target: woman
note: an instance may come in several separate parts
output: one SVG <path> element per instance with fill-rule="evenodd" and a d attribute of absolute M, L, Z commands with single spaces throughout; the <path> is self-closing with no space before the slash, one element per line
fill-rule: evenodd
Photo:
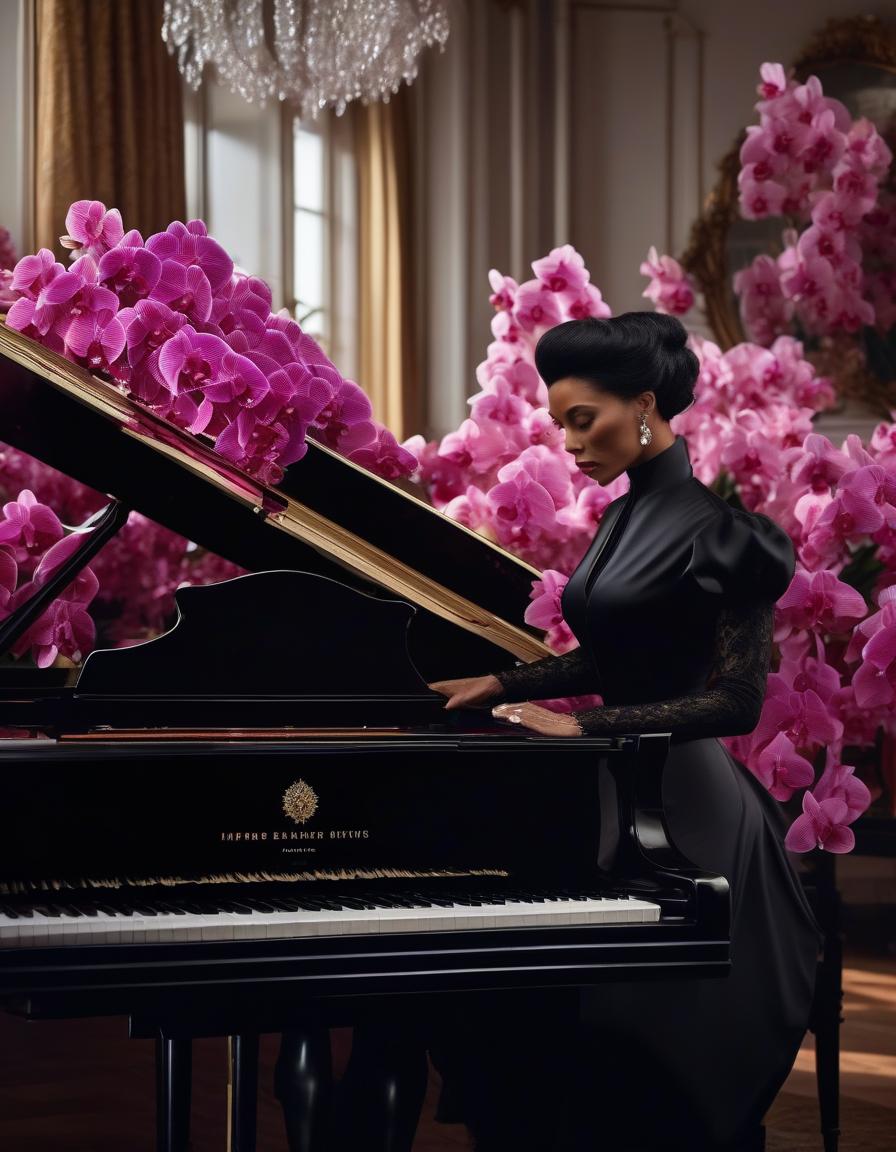
<path fill-rule="evenodd" d="M 549 409 L 580 469 L 604 486 L 626 471 L 630 491 L 608 505 L 593 543 L 563 592 L 563 615 L 581 645 L 571 652 L 491 675 L 433 683 L 451 708 L 498 702 L 494 716 L 542 734 L 569 736 L 661 731 L 673 734 L 663 780 L 664 806 L 673 842 L 697 867 L 726 877 L 731 887 L 731 973 L 728 979 L 605 985 L 583 991 L 576 1058 L 566 1066 L 554 1022 L 530 1017 L 489 1044 L 467 1043 L 461 1060 L 446 1059 L 449 1085 L 457 1078 L 465 1117 L 479 1134 L 478 1148 L 682 1149 L 761 1149 L 762 1119 L 792 1066 L 809 1018 L 819 937 L 815 923 L 783 847 L 782 817 L 777 804 L 716 738 L 752 732 L 758 722 L 770 666 L 774 604 L 790 584 L 795 564 L 791 541 L 768 517 L 733 509 L 693 476 L 686 443 L 672 432 L 668 421 L 691 404 L 699 366 L 678 320 L 656 313 L 628 313 L 612 319 L 571 321 L 549 330 L 537 344 L 535 365 L 549 389 Z M 541 708 L 534 700 L 599 692 L 604 706 L 561 714 Z M 576 1090 L 540 1110 L 532 1106 L 541 1074 L 551 1075 L 555 1095 L 573 1075 Z M 538 1041 L 544 1027 L 555 1028 L 553 1041 Z M 522 1060 L 527 1038 L 535 1063 Z M 503 1086 L 489 1088 L 489 1078 L 501 1074 Z"/>

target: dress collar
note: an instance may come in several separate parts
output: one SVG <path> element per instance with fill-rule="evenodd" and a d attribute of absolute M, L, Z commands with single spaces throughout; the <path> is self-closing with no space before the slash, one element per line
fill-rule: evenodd
<path fill-rule="evenodd" d="M 674 442 L 655 456 L 626 470 L 629 480 L 630 490 L 638 494 L 662 488 L 686 480 L 692 476 L 693 472 L 685 439 L 681 435 L 676 435 Z"/>

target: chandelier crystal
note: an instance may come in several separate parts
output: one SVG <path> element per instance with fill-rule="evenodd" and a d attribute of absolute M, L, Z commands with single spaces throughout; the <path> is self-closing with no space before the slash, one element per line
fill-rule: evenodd
<path fill-rule="evenodd" d="M 170 54 L 176 54 L 179 69 L 194 90 L 199 88 L 206 63 L 214 65 L 220 82 L 249 101 L 264 104 L 273 98 L 295 104 L 301 119 L 314 119 L 323 108 L 333 107 L 340 116 L 350 101 L 384 101 L 416 77 L 420 50 L 436 43 L 443 48 L 450 31 L 446 0 L 165 0 L 162 33 Z"/>

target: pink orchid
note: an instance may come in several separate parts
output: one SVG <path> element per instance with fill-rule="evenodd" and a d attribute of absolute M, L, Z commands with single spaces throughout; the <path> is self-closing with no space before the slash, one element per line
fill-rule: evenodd
<path fill-rule="evenodd" d="M 803 797 L 803 813 L 793 822 L 785 838 L 785 846 L 789 851 L 803 853 L 818 847 L 830 852 L 843 853 L 850 851 L 855 843 L 854 833 L 845 823 L 848 811 L 846 803 L 842 800 L 832 798 L 818 802 L 807 790 Z"/>
<path fill-rule="evenodd" d="M 402 446 L 416 457 L 417 465 L 414 476 L 425 488 L 435 507 L 443 511 L 448 503 L 465 493 L 469 485 L 463 469 L 452 461 L 439 455 L 439 444 L 436 440 L 428 442 L 420 435 L 405 440 Z"/>
<path fill-rule="evenodd" d="M 888 711 L 877 708 L 862 708 L 856 700 L 853 684 L 846 684 L 834 694 L 830 703 L 836 714 L 843 724 L 843 740 L 831 749 L 839 753 L 844 746 L 871 747 L 875 746 L 877 730 L 888 720 Z"/>
<path fill-rule="evenodd" d="M 514 312 L 500 311 L 491 319 L 490 326 L 496 340 L 507 344 L 518 345 L 524 342 L 526 335 L 523 329 L 516 321 Z"/>
<path fill-rule="evenodd" d="M 829 749 L 826 755 L 826 766 L 813 791 L 814 798 L 820 802 L 829 799 L 840 799 L 847 805 L 846 823 L 851 824 L 869 807 L 871 800 L 870 792 L 866 785 L 854 775 L 855 769 L 853 765 L 838 763 Z"/>
<path fill-rule="evenodd" d="M 503 376 L 495 376 L 486 389 L 469 399 L 472 418 L 480 425 L 490 421 L 518 430 L 529 411 L 529 404 L 514 392 L 509 382 Z"/>
<path fill-rule="evenodd" d="M 323 411 L 314 423 L 314 427 L 319 430 L 319 437 L 324 443 L 338 451 L 343 451 L 342 443 L 351 443 L 354 449 L 373 439 L 375 433 L 372 429 L 366 440 L 348 440 L 353 426 L 362 424 L 366 427 L 371 423 L 372 409 L 369 399 L 357 385 L 350 381 L 344 380 L 340 385 Z"/>
<path fill-rule="evenodd" d="M 15 266 L 10 284 L 11 289 L 32 300 L 36 301 L 42 290 L 54 279 L 65 271 L 63 265 L 57 262 L 52 252 L 47 249 L 40 249 L 36 254 L 23 256 Z"/>
<path fill-rule="evenodd" d="M 694 305 L 695 295 L 693 285 L 689 277 L 678 262 L 668 255 L 659 256 L 655 247 L 649 249 L 647 258 L 640 266 L 641 275 L 649 277 L 651 282 L 641 295 L 653 301 L 657 311 L 675 315 L 684 315 Z"/>
<path fill-rule="evenodd" d="M 219 435 L 226 423 L 237 416 L 242 409 L 254 407 L 268 394 L 270 387 L 264 375 L 251 361 L 234 353 L 222 339 L 210 334 L 199 333 L 187 324 L 161 347 L 155 369 L 157 379 L 166 386 L 174 399 L 174 413 L 179 421 L 192 432 L 208 431 L 210 435 Z"/>
<path fill-rule="evenodd" d="M 524 417 L 524 423 L 530 445 L 544 445 L 554 450 L 563 448 L 565 441 L 564 433 L 553 421 L 546 407 L 539 407 L 534 409 Z"/>
<path fill-rule="evenodd" d="M 768 690 L 759 723 L 756 729 L 757 744 L 770 741 L 777 732 L 783 732 L 797 748 L 808 749 L 823 744 L 835 743 L 842 735 L 842 723 L 830 715 L 826 704 L 814 690 L 809 689 L 804 692 L 793 691 L 780 674 L 772 673 L 768 678 Z"/>
<path fill-rule="evenodd" d="M 465 492 L 452 498 L 440 509 L 444 514 L 473 531 L 479 532 L 487 538 L 494 540 L 494 535 L 490 529 L 488 501 L 485 492 L 473 485 L 469 485 Z"/>
<path fill-rule="evenodd" d="M 761 82 L 757 90 L 764 100 L 770 100 L 783 94 L 788 89 L 788 79 L 782 65 L 777 63 L 763 63 L 760 68 Z"/>
<path fill-rule="evenodd" d="M 235 418 L 226 424 L 215 441 L 215 450 L 242 469 L 269 484 L 279 483 L 284 473 L 284 466 L 289 463 L 287 447 L 290 441 L 290 433 L 283 423 L 276 421 L 262 423 L 253 412 L 242 409 Z"/>
<path fill-rule="evenodd" d="M 60 521 L 51 508 L 39 502 L 33 492 L 27 489 L 20 492 L 16 500 L 5 504 L 3 508 L 4 519 L 0 523 L 0 543 L 22 548 L 32 556 L 40 553 L 61 538 L 63 531 Z"/>
<path fill-rule="evenodd" d="M 885 175 L 893 159 L 893 154 L 885 140 L 881 137 L 874 123 L 862 116 L 851 125 L 846 137 L 846 145 L 851 159 L 873 176 L 879 180 Z"/>
<path fill-rule="evenodd" d="M 524 617 L 526 623 L 545 631 L 558 627 L 564 621 L 561 606 L 561 597 L 569 576 L 555 570 L 547 569 L 541 573 L 541 579 L 533 581 L 530 602 Z"/>
<path fill-rule="evenodd" d="M 589 283 L 584 286 L 580 294 L 567 305 L 568 319 L 581 320 L 589 317 L 598 318 L 606 318 L 612 315 L 612 310 L 604 300 L 601 292 L 596 286 Z"/>
<path fill-rule="evenodd" d="M 66 216 L 65 223 L 68 234 L 60 239 L 63 247 L 73 249 L 73 256 L 88 255 L 98 259 L 122 241 L 124 234 L 121 216 L 117 209 L 107 210 L 104 204 L 98 201 L 82 200 L 72 204 Z"/>
<path fill-rule="evenodd" d="M 66 347 L 73 356 L 92 372 L 106 372 L 114 376 L 114 365 L 124 351 L 126 340 L 124 328 L 118 319 L 113 316 L 106 318 L 96 314 L 87 314 L 74 319 L 68 327 L 65 338 Z"/>
<path fill-rule="evenodd" d="M 854 674 L 852 680 L 856 702 L 863 708 L 891 707 L 896 699 L 896 621 L 891 620 L 874 633 L 862 649 L 862 662 Z"/>
<path fill-rule="evenodd" d="M 793 314 L 793 303 L 785 297 L 781 286 L 780 271 L 775 260 L 766 255 L 760 255 L 746 268 L 736 273 L 733 280 L 734 290 L 740 299 L 741 316 L 751 338 L 762 344 L 769 344 L 781 333 L 786 331 Z"/>
<path fill-rule="evenodd" d="M 374 440 L 363 445 L 349 454 L 349 459 L 377 475 L 387 479 L 395 479 L 409 474 L 414 468 L 416 461 L 411 453 L 398 444 L 394 437 L 387 429 L 379 427 Z"/>
<path fill-rule="evenodd" d="M 826 570 L 810 572 L 798 565 L 791 584 L 776 605 L 777 620 L 792 630 L 814 629 L 832 632 L 850 631 L 856 621 L 863 619 L 867 612 L 867 607 L 864 597 L 854 588 L 840 581 L 834 573 Z"/>
<path fill-rule="evenodd" d="M 755 760 L 754 773 L 772 795 L 779 800 L 788 800 L 796 789 L 808 787 L 814 781 L 814 773 L 811 763 L 797 753 L 791 740 L 782 733 L 778 733 L 761 751 Z"/>
<path fill-rule="evenodd" d="M 219 289 L 213 299 L 209 322 L 216 324 L 224 336 L 237 332 L 245 334 L 249 348 L 256 348 L 268 334 L 271 338 L 265 351 L 267 355 L 272 355 L 272 345 L 280 343 L 281 350 L 279 355 L 274 357 L 280 366 L 296 359 L 295 352 L 284 332 L 267 332 L 266 324 L 271 312 L 271 295 L 269 286 L 257 277 L 234 276 L 230 282 Z"/>
<path fill-rule="evenodd" d="M 533 626 L 544 630 L 546 643 L 557 653 L 567 652 L 578 646 L 578 642 L 563 618 L 560 601 L 567 578 L 564 574 L 550 569 L 544 569 L 541 580 L 533 581 L 530 604 L 525 614 L 525 621 Z M 593 706 L 593 702 L 589 704 L 571 704 L 569 708 L 560 710 L 570 710 L 576 707 L 586 707 Z"/>
<path fill-rule="evenodd" d="M 804 141 L 799 157 L 806 172 L 813 173 L 823 170 L 831 170 L 838 162 L 846 147 L 846 138 L 835 126 L 835 116 L 832 109 L 826 108 L 813 117 L 808 133 Z"/>
<path fill-rule="evenodd" d="M 496 311 L 509 311 L 513 308 L 518 285 L 516 281 L 510 277 L 503 275 L 495 269 L 491 269 L 488 275 L 492 291 L 489 302 Z"/>
<path fill-rule="evenodd" d="M 538 280 L 530 280 L 520 285 L 517 291 L 512 315 L 517 324 L 527 332 L 540 331 L 552 327 L 560 322 L 561 318 L 560 306 L 555 293 Z"/>
<path fill-rule="evenodd" d="M 520 472 L 524 472 L 534 480 L 550 494 L 556 510 L 560 510 L 569 504 L 572 498 L 571 474 L 567 460 L 558 456 L 556 452 L 544 446 L 534 446 L 526 449 L 515 459 L 501 468 L 498 474 L 498 480 L 502 483 L 509 481 Z"/>
<path fill-rule="evenodd" d="M 99 261 L 98 274 L 100 283 L 115 293 L 122 307 L 133 307 L 138 301 L 148 297 L 158 283 L 162 272 L 162 265 L 158 257 L 141 246 L 132 246 L 122 243 L 104 254 Z"/>
<path fill-rule="evenodd" d="M 488 502 L 498 541 L 505 546 L 528 547 L 556 524 L 555 504 L 549 492 L 523 470 L 519 470 L 512 478 L 493 487 L 488 493 Z"/>
<path fill-rule="evenodd" d="M 771 179 L 765 179 L 758 182 L 755 178 L 755 170 L 748 167 L 742 171 L 738 181 L 740 212 L 745 219 L 759 219 L 782 214 L 788 197 L 787 188 Z"/>
<path fill-rule="evenodd" d="M 857 532 L 871 534 L 896 516 L 896 475 L 877 464 L 869 464 L 852 470 L 841 478 L 836 492 L 844 514 L 852 520 Z"/>
<path fill-rule="evenodd" d="M 547 290 L 560 296 L 564 304 L 568 304 L 580 298 L 590 278 L 582 257 L 572 245 L 566 244 L 551 251 L 547 256 L 533 262 L 532 267 L 536 277 Z"/>
<path fill-rule="evenodd" d="M 440 456 L 461 468 L 470 469 L 474 474 L 484 475 L 494 471 L 514 455 L 514 447 L 493 423 L 477 424 L 475 420 L 468 419 L 461 424 L 457 432 L 447 434 L 440 443 L 438 450 Z"/>
<path fill-rule="evenodd" d="M 163 277 L 168 273 L 167 266 L 172 262 L 181 265 L 184 269 L 200 269 L 214 294 L 229 282 L 234 270 L 233 262 L 224 249 L 209 236 L 202 221 L 194 220 L 185 225 L 178 221 L 172 222 L 164 233 L 156 233 L 146 241 L 146 249 L 157 257 L 163 264 Z M 157 297 L 169 302 L 164 295 Z"/>
<path fill-rule="evenodd" d="M 207 321 L 210 315 L 212 306 L 212 289 L 203 269 L 195 265 L 185 266 L 174 259 L 164 261 L 159 280 L 149 295 L 149 299 L 161 302 L 169 306 L 173 311 L 182 312 L 193 324 Z"/>
<path fill-rule="evenodd" d="M 94 647 L 96 632 L 94 621 L 80 602 L 58 598 L 49 607 L 16 643 L 14 650 L 19 656 L 30 647 L 38 668 L 46 668 L 52 665 L 59 655 L 77 663 Z M 20 592 L 31 592 L 31 585 L 24 585 Z"/>

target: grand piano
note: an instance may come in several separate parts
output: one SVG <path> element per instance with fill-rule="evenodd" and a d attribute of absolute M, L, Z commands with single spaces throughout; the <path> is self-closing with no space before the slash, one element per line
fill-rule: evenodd
<path fill-rule="evenodd" d="M 0 1005 L 32 1020 L 118 1014 L 130 1017 L 131 1035 L 157 1039 L 159 1151 L 180 1152 L 187 1147 L 192 1036 L 228 1035 L 232 1065 L 230 1148 L 254 1150 L 254 1090 L 258 1033 L 421 1015 L 513 989 L 575 987 L 613 979 L 724 977 L 728 969 L 728 888 L 723 878 L 698 872 L 669 842 L 662 810 L 661 777 L 670 737 L 661 734 L 567 740 L 518 733 L 493 721 L 487 709 L 447 713 L 426 681 L 502 668 L 547 653 L 541 639 L 522 623 L 534 570 L 434 510 L 411 493 L 361 470 L 316 442 L 276 489 L 264 486 L 219 458 L 208 445 L 140 408 L 121 392 L 0 325 L 0 438 L 111 497 L 109 506 L 89 524 L 80 548 L 48 584 L 0 626 L 0 657 L 136 509 L 247 569 L 245 577 L 177 592 L 178 622 L 164 637 L 127 649 L 93 652 L 78 674 L 0 666 L 0 956 Z M 295 1135 L 290 1148 L 327 1147 Z"/>

